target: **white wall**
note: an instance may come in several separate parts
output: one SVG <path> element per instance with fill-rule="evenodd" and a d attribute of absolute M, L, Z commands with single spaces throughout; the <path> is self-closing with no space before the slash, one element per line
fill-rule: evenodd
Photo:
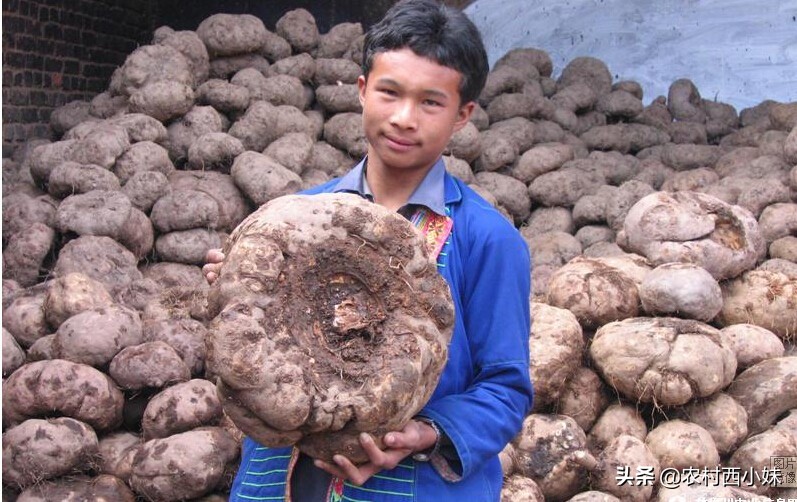
<path fill-rule="evenodd" d="M 739 111 L 768 99 L 784 102 L 797 101 L 797 0 L 477 0 L 464 10 L 482 32 L 491 65 L 511 48 L 532 47 L 547 50 L 553 61 L 555 79 L 569 61 L 579 56 L 591 56 L 603 60 L 617 80 L 634 79 L 642 85 L 646 104 L 659 95 L 666 96 L 670 83 L 679 78 L 689 78 L 696 84 L 702 97 L 729 103 Z"/>

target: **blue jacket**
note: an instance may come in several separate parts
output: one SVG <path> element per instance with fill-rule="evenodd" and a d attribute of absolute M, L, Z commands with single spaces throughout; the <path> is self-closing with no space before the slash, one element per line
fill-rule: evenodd
<path fill-rule="evenodd" d="M 345 482 L 342 500 L 392 502 L 499 501 L 503 475 L 497 455 L 517 433 L 531 407 L 533 392 L 529 374 L 530 292 L 530 260 L 527 246 L 515 228 L 487 202 L 460 180 L 446 173 L 441 159 L 432 170 L 443 170 L 444 209 L 453 220 L 453 230 L 438 258 L 438 269 L 449 285 L 455 306 L 455 324 L 446 364 L 435 392 L 419 414 L 434 420 L 451 441 L 460 461 L 451 472 L 441 474 L 431 463 L 415 462 L 409 457 L 393 470 L 381 472 L 360 487 Z M 296 457 L 291 448 L 267 449 L 247 438 L 244 443 L 241 465 L 233 485 L 230 501 L 285 500 L 286 479 Z M 334 192 L 341 180 L 336 179 L 304 193 Z M 362 162 L 345 179 L 362 171 Z"/>

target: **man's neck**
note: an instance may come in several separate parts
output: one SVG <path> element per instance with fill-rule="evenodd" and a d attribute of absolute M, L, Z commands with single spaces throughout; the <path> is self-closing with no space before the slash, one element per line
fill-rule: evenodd
<path fill-rule="evenodd" d="M 426 170 L 406 169 L 392 169 L 376 163 L 367 163 L 366 178 L 375 202 L 386 207 L 392 211 L 396 211 L 405 205 L 415 190 L 421 183 L 433 166 L 432 164 Z"/>

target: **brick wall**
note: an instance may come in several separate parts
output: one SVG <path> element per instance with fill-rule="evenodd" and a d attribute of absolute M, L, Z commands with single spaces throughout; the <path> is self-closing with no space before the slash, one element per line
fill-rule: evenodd
<path fill-rule="evenodd" d="M 49 117 L 53 109 L 74 100 L 88 100 L 106 89 L 112 73 L 137 46 L 149 42 L 153 27 L 152 0 L 3 0 L 2 39 L 2 152 L 4 157 L 11 155 L 13 147 L 33 138 L 50 138 Z"/>

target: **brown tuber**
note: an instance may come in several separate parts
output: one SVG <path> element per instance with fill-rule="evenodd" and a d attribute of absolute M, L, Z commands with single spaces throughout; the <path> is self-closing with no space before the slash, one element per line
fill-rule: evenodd
<path fill-rule="evenodd" d="M 717 280 L 732 278 L 753 267 L 765 256 L 766 248 L 762 234 L 756 221 L 749 212 L 736 206 L 731 206 L 711 196 L 694 192 L 679 192 L 673 193 L 657 192 L 644 197 L 632 207 L 625 219 L 618 241 L 627 250 L 644 255 L 655 265 L 671 262 L 691 262 L 704 268 Z"/>
<path fill-rule="evenodd" d="M 41 481 L 84 469 L 97 451 L 97 435 L 89 425 L 68 417 L 61 417 L 48 420 L 34 419 L 27 420 L 3 433 L 3 483 L 25 488 Z"/>
<path fill-rule="evenodd" d="M 93 367 L 58 359 L 27 363 L 3 382 L 3 404 L 2 409 L 4 425 L 11 426 L 20 423 L 29 418 L 47 416 L 54 414 L 70 417 L 88 424 L 98 431 L 112 430 L 121 424 L 124 397 L 113 380 Z"/>
<path fill-rule="evenodd" d="M 531 414 L 525 419 L 521 431 L 513 441 L 515 447 L 518 473 L 526 476 L 535 481 L 545 496 L 545 500 L 564 501 L 576 494 L 587 484 L 586 469 L 573 460 L 573 454 L 584 450 L 586 443 L 585 434 L 572 418 L 560 415 Z"/>
<path fill-rule="evenodd" d="M 533 320 L 529 338 L 530 358 L 530 374 L 535 387 L 535 398 L 533 406 L 537 410 L 555 402 L 565 389 L 566 382 L 577 368 L 572 362 L 580 360 L 585 344 L 581 327 L 573 314 L 566 310 L 538 302 L 531 302 L 531 309 Z"/>
<path fill-rule="evenodd" d="M 706 324 L 696 321 L 673 318 L 633 318 L 607 324 L 597 329 L 589 352 L 598 370 L 607 381 L 627 398 L 669 406 L 682 405 L 695 398 L 709 396 L 726 387 L 734 378 L 737 364 L 734 352 L 724 342 L 718 330 Z"/>
<path fill-rule="evenodd" d="M 207 370 L 220 378 L 219 390 L 224 408 L 240 429 L 263 445 L 282 446 L 293 444 L 312 457 L 328 459 L 341 452 L 357 462 L 366 460 L 357 440 L 359 432 L 369 432 L 378 438 L 387 431 L 400 429 L 428 399 L 441 373 L 454 318 L 448 289 L 424 246 L 424 241 L 407 220 L 384 208 L 348 194 L 326 194 L 313 196 L 285 196 L 268 202 L 244 221 L 229 238 L 219 279 L 212 286 L 208 302 L 214 317 L 208 339 Z"/>

